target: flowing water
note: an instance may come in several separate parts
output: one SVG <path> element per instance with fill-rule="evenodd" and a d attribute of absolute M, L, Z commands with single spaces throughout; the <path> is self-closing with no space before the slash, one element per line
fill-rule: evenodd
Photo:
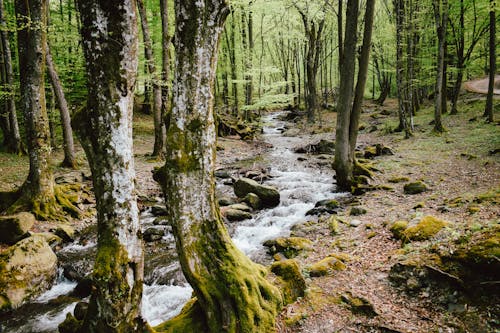
<path fill-rule="evenodd" d="M 274 147 L 264 157 L 266 164 L 272 166 L 271 173 L 273 178 L 266 183 L 279 189 L 282 201 L 278 207 L 257 212 L 252 219 L 231 224 L 231 233 L 233 240 L 238 247 L 255 261 L 268 264 L 270 260 L 262 244 L 266 240 L 288 235 L 292 226 L 307 219 L 306 212 L 313 207 L 317 201 L 334 198 L 343 194 L 334 193 L 335 187 L 332 183 L 333 175 L 330 168 L 320 169 L 316 167 L 310 167 L 296 159 L 300 156 L 293 152 L 293 148 L 303 144 L 303 139 L 295 137 L 288 137 L 281 135 L 286 123 L 279 120 L 279 112 L 265 117 L 263 139 Z M 143 317 L 154 326 L 178 314 L 187 300 L 191 297 L 192 289 L 185 281 L 176 258 L 173 236 L 167 230 L 159 250 L 146 252 L 145 264 L 145 280 L 142 311 Z M 74 310 L 76 303 L 74 298 L 66 297 L 75 287 L 76 283 L 65 279 L 61 271 L 54 287 L 30 303 L 25 305 L 11 315 L 0 317 L 0 332 L 16 332 L 20 333 L 43 332 L 57 332 L 57 327 L 64 319 L 67 313 Z M 75 269 L 87 274 L 92 266 L 91 258 L 95 256 L 96 246 L 95 240 L 90 239 L 84 244 L 75 243 L 67 246 L 57 254 L 62 263 L 71 263 Z M 144 228 L 156 227 L 161 229 L 166 226 L 153 226 L 154 217 L 147 210 L 141 217 Z M 226 185 L 218 184 L 219 188 L 226 192 L 230 190 Z"/>

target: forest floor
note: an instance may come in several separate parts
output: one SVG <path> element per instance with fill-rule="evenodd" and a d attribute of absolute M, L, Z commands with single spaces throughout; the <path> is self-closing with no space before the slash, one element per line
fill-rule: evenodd
<path fill-rule="evenodd" d="M 483 100 L 460 104 L 459 115 L 444 115 L 443 122 L 448 131 L 439 135 L 432 132 L 432 106 L 425 108 L 416 116 L 414 136 L 405 140 L 402 134 L 390 131 L 397 126 L 397 102 L 389 99 L 383 107 L 366 102 L 360 123 L 366 129 L 359 132 L 359 146 L 382 144 L 394 150 L 395 155 L 376 157 L 373 161 L 379 172 L 375 173 L 371 185 L 385 185 L 384 189 L 372 191 L 356 198 L 356 205 L 366 209 L 366 215 L 349 216 L 349 206 L 337 215 L 344 223 L 340 223 L 338 232 L 333 234 L 324 219 L 313 220 L 296 230 L 313 242 L 312 249 L 299 255 L 296 259 L 307 276 L 309 266 L 333 253 L 347 254 L 350 258 L 345 269 L 323 277 L 307 277 L 307 291 L 305 296 L 284 309 L 279 320 L 279 332 L 492 332 L 499 328 L 499 313 L 498 294 L 493 296 L 493 304 L 477 304 L 469 298 L 426 290 L 411 295 L 389 282 L 389 271 L 401 256 L 412 251 L 419 251 L 437 243 L 445 244 L 450 239 L 468 228 L 481 229 L 499 223 L 500 160 L 498 153 L 500 146 L 500 132 L 498 124 L 486 124 L 481 117 L 484 106 Z M 150 116 L 136 115 L 134 126 L 134 141 L 139 195 L 147 197 L 161 196 L 159 188 L 152 178 L 151 169 L 163 163 L 148 156 L 152 148 L 152 120 Z M 402 245 L 400 240 L 394 239 L 388 227 L 392 222 L 400 220 L 412 221 L 427 215 L 432 215 L 449 222 L 451 226 L 432 240 Z M 262 154 L 271 147 L 260 140 L 244 141 L 230 137 L 219 139 L 218 166 L 225 167 Z M 0 153 L 0 191 L 12 190 L 20 186 L 27 175 L 28 159 Z M 322 112 L 322 126 L 313 126 L 302 121 L 294 124 L 294 129 L 287 134 L 303 137 L 304 145 L 324 139 L 333 140 L 336 114 L 332 112 Z M 345 302 L 345 294 L 368 301 L 376 315 L 356 312 Z M 414 195 L 403 194 L 404 182 L 421 180 L 429 187 L 428 191 Z M 78 147 L 78 154 L 82 166 L 81 170 L 69 171 L 55 165 L 56 175 L 70 175 L 90 174 L 85 164 L 83 151 Z M 473 199 L 492 191 L 492 199 L 476 203 Z M 44 231 L 54 226 L 50 223 L 39 223 L 36 231 Z M 353 218 L 362 223 L 357 227 L 349 226 Z M 369 133 L 367 128 L 377 125 L 377 130 Z M 75 228 L 80 229 L 90 222 L 84 221 Z M 55 161 L 62 160 L 59 150 L 55 156 Z M 404 180 L 400 183 L 393 183 L 397 178 Z M 456 206 L 449 202 L 462 202 Z"/>

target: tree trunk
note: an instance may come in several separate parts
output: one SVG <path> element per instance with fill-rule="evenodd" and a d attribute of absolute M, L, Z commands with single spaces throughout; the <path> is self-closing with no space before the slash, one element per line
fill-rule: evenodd
<path fill-rule="evenodd" d="M 164 139 L 165 136 L 162 118 L 162 94 L 159 77 L 157 73 L 153 51 L 152 42 L 149 29 L 149 25 L 147 19 L 147 12 L 143 0 L 137 0 L 137 4 L 139 11 L 143 36 L 147 68 L 152 82 L 153 102 L 153 110 L 152 110 L 154 121 L 154 146 L 152 156 L 163 157 Z"/>
<path fill-rule="evenodd" d="M 6 112 L 9 131 L 7 137 L 3 137 L 6 139 L 7 151 L 18 154 L 24 153 L 24 148 L 21 139 L 18 122 L 15 102 L 14 81 L 14 74 L 11 56 L 11 52 L 3 4 L 3 0 L 0 0 L 0 36 L 3 52 L 3 62 L 5 73 L 5 93 L 9 95 L 6 99 Z"/>
<path fill-rule="evenodd" d="M 435 103 L 434 122 L 434 131 L 440 133 L 444 131 L 444 128 L 442 124 L 441 117 L 443 113 L 443 99 L 445 99 L 445 92 L 443 91 L 444 81 L 445 50 L 446 36 L 447 15 L 448 7 L 447 0 L 434 0 L 433 3 L 435 18 L 438 41 L 437 64 Z"/>
<path fill-rule="evenodd" d="M 64 159 L 61 166 L 72 168 L 76 168 L 75 149 L 74 150 L 73 131 L 71 125 L 71 120 L 68 106 L 62 86 L 53 62 L 49 46 L 47 42 L 46 49 L 46 61 L 47 69 L 53 89 L 53 91 L 57 101 L 60 114 L 61 123 L 63 135 Z"/>
<path fill-rule="evenodd" d="M 98 248 L 92 277 L 93 281 L 93 289 L 88 310 L 80 330 L 82 332 L 143 332 L 145 325 L 141 318 L 141 306 L 143 271 L 143 250 L 135 188 L 135 176 L 132 146 L 132 116 L 134 89 L 136 81 L 138 52 L 137 33 L 137 18 L 135 1 L 127 0 L 110 2 L 106 0 L 79 0 L 79 9 L 82 20 L 82 35 L 88 80 L 88 97 L 86 110 L 80 111 L 74 118 L 75 128 L 87 155 L 91 169 L 96 199 L 98 226 Z"/>
<path fill-rule="evenodd" d="M 162 99 L 161 118 L 163 126 L 170 108 L 169 90 L 170 82 L 170 54 L 169 50 L 171 41 L 171 38 L 169 34 L 169 23 L 168 4 L 167 0 L 160 0 L 161 15 L 162 27 L 162 79 L 161 92 Z M 163 129 L 162 134 L 163 135 L 163 131 L 166 129 Z"/>
<path fill-rule="evenodd" d="M 338 33 L 338 72 L 341 73 L 342 71 L 342 63 L 344 54 L 343 53 L 344 48 L 343 35 L 343 4 L 344 0 L 339 0 L 338 3 L 337 21 Z"/>
<path fill-rule="evenodd" d="M 493 107 L 493 96 L 494 86 L 496 67 L 496 31 L 495 8 L 494 9 L 495 4 L 494 0 L 490 0 L 489 25 L 489 81 L 487 98 L 486 102 L 485 109 L 483 116 L 486 117 L 488 122 L 494 122 Z"/>
<path fill-rule="evenodd" d="M 335 154 L 334 166 L 336 173 L 337 186 L 340 191 L 350 191 L 352 181 L 353 161 L 350 155 L 350 150 L 349 133 L 354 81 L 355 67 L 355 61 L 357 37 L 357 22 L 359 7 L 359 0 L 350 0 L 347 2 L 346 15 L 346 22 L 345 39 L 343 49 L 343 55 L 340 76 L 339 96 L 337 106 L 337 115 Z"/>
<path fill-rule="evenodd" d="M 280 308 L 281 298 L 279 291 L 264 278 L 264 269 L 251 261 L 234 246 L 221 220 L 215 197 L 215 183 L 213 173 L 215 165 L 216 139 L 212 94 L 220 33 L 229 9 L 225 0 L 188 1 L 176 0 L 176 32 L 174 40 L 176 52 L 176 68 L 171 119 L 167 133 L 168 142 L 165 166 L 155 176 L 162 186 L 166 199 L 167 215 L 172 226 L 181 265 L 184 275 L 193 288 L 206 325 L 199 331 L 220 332 L 270 332 L 274 330 L 275 318 Z M 179 320 L 175 320 L 162 324 L 160 328 L 176 332 L 188 331 L 174 326 Z"/>

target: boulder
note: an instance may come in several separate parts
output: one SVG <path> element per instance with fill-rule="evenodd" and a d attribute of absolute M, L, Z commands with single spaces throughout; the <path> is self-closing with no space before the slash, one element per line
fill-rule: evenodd
<path fill-rule="evenodd" d="M 247 219 L 251 219 L 252 215 L 248 212 L 237 209 L 231 208 L 229 208 L 222 211 L 222 215 L 226 217 L 228 220 L 232 222 L 237 221 L 241 221 Z"/>
<path fill-rule="evenodd" d="M 367 213 L 367 210 L 365 208 L 358 206 L 353 206 L 352 208 L 351 206 L 350 213 L 348 213 L 352 216 L 357 216 L 362 215 Z"/>
<path fill-rule="evenodd" d="M 364 315 L 368 317 L 373 317 L 378 316 L 378 314 L 371 302 L 366 299 L 362 297 L 357 296 L 353 296 L 350 292 L 348 292 L 340 297 L 342 302 L 346 303 L 350 308 L 351 312 L 358 314 Z"/>
<path fill-rule="evenodd" d="M 370 159 L 378 156 L 389 155 L 394 155 L 394 153 L 391 148 L 385 146 L 381 144 L 377 144 L 375 145 L 369 146 L 364 149 L 364 157 Z"/>
<path fill-rule="evenodd" d="M 0 243 L 11 245 L 15 244 L 19 240 L 23 239 L 34 224 L 36 220 L 33 214 L 25 212 L 14 215 L 6 216 L 0 216 Z"/>
<path fill-rule="evenodd" d="M 246 204 L 244 203 L 239 203 L 237 204 L 233 204 L 227 207 L 230 209 L 235 209 L 246 212 L 251 212 L 252 210 L 253 209 Z"/>
<path fill-rule="evenodd" d="M 428 190 L 427 186 L 422 182 L 420 181 L 416 181 L 418 182 L 407 183 L 409 184 L 404 185 L 404 193 L 410 195 L 418 194 L 424 192 Z"/>
<path fill-rule="evenodd" d="M 327 140 L 321 140 L 315 144 L 310 144 L 306 146 L 302 147 L 299 147 L 294 150 L 295 153 L 305 153 L 320 154 L 324 154 L 333 155 L 335 151 L 335 142 Z"/>
<path fill-rule="evenodd" d="M 414 241 L 421 241 L 429 239 L 435 235 L 449 223 L 432 216 L 426 216 L 421 219 L 421 221 L 416 225 L 408 228 L 402 232 L 404 240 Z"/>
<path fill-rule="evenodd" d="M 153 228 L 149 228 L 144 231 L 143 237 L 146 242 L 151 242 L 159 240 L 163 237 L 165 233 L 163 229 Z"/>
<path fill-rule="evenodd" d="M 256 194 L 261 200 L 262 207 L 274 207 L 279 205 L 280 201 L 280 195 L 277 189 L 273 187 L 260 184 L 253 180 L 246 178 L 239 178 L 234 184 L 234 191 L 237 197 L 244 198 L 247 194 L 252 193 Z"/>
<path fill-rule="evenodd" d="M 218 199 L 218 202 L 219 206 L 229 206 L 236 203 L 236 201 L 232 198 L 226 197 L 222 197 Z"/>
<path fill-rule="evenodd" d="M 301 273 L 300 267 L 296 260 L 290 259 L 286 260 L 281 260 L 272 264 L 271 269 L 272 272 L 277 275 L 279 284 L 282 291 L 284 304 L 286 305 L 292 303 L 300 297 L 303 297 L 305 294 L 306 286 L 306 282 L 304 278 Z"/>
<path fill-rule="evenodd" d="M 254 193 L 248 193 L 243 199 L 242 201 L 246 203 L 248 205 L 253 209 L 256 210 L 260 209 L 261 205 L 261 201 L 259 197 Z"/>
<path fill-rule="evenodd" d="M 75 230 L 70 226 L 66 224 L 61 224 L 57 226 L 57 228 L 52 232 L 59 237 L 65 242 L 69 242 L 74 241 L 75 237 Z"/>
<path fill-rule="evenodd" d="M 37 296 L 51 286 L 57 274 L 57 258 L 49 245 L 43 236 L 35 235 L 20 241 L 16 244 L 8 249 L 0 255 L 0 311 L 18 307 L 24 302 Z"/>
<path fill-rule="evenodd" d="M 334 271 L 345 270 L 346 266 L 342 261 L 334 257 L 329 256 L 312 265 L 309 270 L 310 270 L 310 277 L 317 277 L 329 275 L 333 274 Z"/>
<path fill-rule="evenodd" d="M 295 257 L 302 251 L 310 249 L 312 246 L 312 241 L 304 238 L 298 237 L 281 237 L 266 241 L 263 245 L 269 248 L 269 253 L 273 255 L 280 252 L 284 254 L 287 258 L 291 258 Z"/>
<path fill-rule="evenodd" d="M 400 221 L 396 221 L 391 225 L 389 230 L 390 230 L 393 235 L 396 239 L 400 239 L 403 237 L 403 233 L 407 228 L 409 223 L 407 221 L 401 220 Z"/>
<path fill-rule="evenodd" d="M 156 205 L 151 207 L 151 214 L 155 216 L 164 216 L 168 215 L 168 213 L 165 206 L 161 205 Z"/>
<path fill-rule="evenodd" d="M 316 202 L 315 207 L 306 212 L 306 216 L 313 215 L 333 214 L 337 214 L 337 213 L 340 207 L 340 205 L 338 201 L 334 199 L 325 199 L 327 200 L 323 200 Z"/>

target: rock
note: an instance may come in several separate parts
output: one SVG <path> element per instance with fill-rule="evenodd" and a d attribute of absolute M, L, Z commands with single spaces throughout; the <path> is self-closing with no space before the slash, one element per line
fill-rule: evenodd
<path fill-rule="evenodd" d="M 398 177 L 393 177 L 388 180 L 391 183 L 398 183 L 405 182 L 409 181 L 409 178 L 408 177 L 400 176 Z"/>
<path fill-rule="evenodd" d="M 252 209 L 256 210 L 260 209 L 261 205 L 261 201 L 259 197 L 254 193 L 249 193 L 243 198 L 243 202 L 244 202 L 249 205 Z"/>
<path fill-rule="evenodd" d="M 236 203 L 236 200 L 232 198 L 226 197 L 222 197 L 218 199 L 218 202 L 220 207 L 227 206 L 231 205 Z"/>
<path fill-rule="evenodd" d="M 284 305 L 291 304 L 300 297 L 303 297 L 305 294 L 306 286 L 306 282 L 304 278 L 301 273 L 299 264 L 294 259 L 290 259 L 286 260 L 283 260 L 273 263 L 271 267 L 271 271 L 279 277 L 278 281 L 280 285 L 284 298 Z"/>
<path fill-rule="evenodd" d="M 159 240 L 163 237 L 165 233 L 164 230 L 156 228 L 149 228 L 144 231 L 143 237 L 146 242 L 153 242 Z"/>
<path fill-rule="evenodd" d="M 256 194 L 260 199 L 263 207 L 274 207 L 279 205 L 280 201 L 280 195 L 277 189 L 273 187 L 260 184 L 253 180 L 246 178 L 239 178 L 234 184 L 234 191 L 237 197 L 244 198 L 247 194 L 252 193 Z"/>
<path fill-rule="evenodd" d="M 415 182 L 404 185 L 404 193 L 410 195 L 418 194 L 424 192 L 428 190 L 427 186 L 422 182 L 420 181 L 416 181 L 418 182 Z"/>
<path fill-rule="evenodd" d="M 234 209 L 246 212 L 251 212 L 252 210 L 253 209 L 246 204 L 244 203 L 239 203 L 237 204 L 233 204 L 227 207 L 230 209 Z"/>
<path fill-rule="evenodd" d="M 306 146 L 302 147 L 299 147 L 294 150 L 295 153 L 305 153 L 320 154 L 324 154 L 333 155 L 335 151 L 335 144 L 333 141 L 325 140 L 321 139 L 318 143 L 314 144 L 310 144 Z"/>
<path fill-rule="evenodd" d="M 42 236 L 37 235 L 26 238 L 20 241 L 3 252 L 0 256 L 0 301 L 0 311 L 12 308 L 17 308 L 24 302 L 37 296 L 51 286 L 57 274 L 57 258 L 51 248 Z"/>
<path fill-rule="evenodd" d="M 360 220 L 354 219 L 350 221 L 349 224 L 352 227 L 357 227 L 361 225 L 363 223 Z"/>
<path fill-rule="evenodd" d="M 222 215 L 226 217 L 230 222 L 241 221 L 247 219 L 251 219 L 252 217 L 253 216 L 249 213 L 238 209 L 229 208 L 222 211 Z"/>
<path fill-rule="evenodd" d="M 51 247 L 52 248 L 54 248 L 58 246 L 63 243 L 63 242 L 62 238 L 54 234 L 49 232 L 44 232 L 46 233 L 31 233 L 32 236 L 37 235 L 43 237 L 46 241 Z"/>
<path fill-rule="evenodd" d="M 358 206 L 353 206 L 355 207 L 351 207 L 349 215 L 350 214 L 352 216 L 357 216 L 362 215 L 367 213 L 367 210 L 365 208 Z"/>
<path fill-rule="evenodd" d="M 341 300 L 345 303 L 349 305 L 350 309 L 353 313 L 364 315 L 370 317 L 374 317 L 378 315 L 373 305 L 369 301 L 362 297 L 355 297 L 349 292 L 341 296 Z"/>
<path fill-rule="evenodd" d="M 14 215 L 6 216 L 0 216 L 0 243 L 11 245 L 15 244 L 18 241 L 26 237 L 28 232 L 34 224 L 36 220 L 33 214 L 25 212 Z"/>
<path fill-rule="evenodd" d="M 75 237 L 75 230 L 70 226 L 66 224 L 59 224 L 55 230 L 53 230 L 54 234 L 61 238 L 64 242 L 70 242 L 74 241 Z"/>
<path fill-rule="evenodd" d="M 231 176 L 228 170 L 220 169 L 222 170 L 217 170 L 214 172 L 214 176 L 221 179 L 226 179 L 231 178 Z"/>
<path fill-rule="evenodd" d="M 317 277 L 329 275 L 333 274 L 334 271 L 345 270 L 347 266 L 343 262 L 338 259 L 330 256 L 325 258 L 314 264 L 309 268 L 311 277 Z"/>
<path fill-rule="evenodd" d="M 364 153 L 364 157 L 369 159 L 372 158 L 380 156 L 389 155 L 394 155 L 394 153 L 391 148 L 385 146 L 381 144 L 377 144 L 375 145 L 369 146 L 365 148 Z"/>
<path fill-rule="evenodd" d="M 269 248 L 269 251 L 272 255 L 279 252 L 283 253 L 287 258 L 292 258 L 297 256 L 301 251 L 308 250 L 312 247 L 312 241 L 304 238 L 298 237 L 280 237 L 275 239 L 266 241 L 263 245 Z"/>
<path fill-rule="evenodd" d="M 164 216 L 168 215 L 168 213 L 165 206 L 157 205 L 151 207 L 151 214 L 155 216 Z"/>
<path fill-rule="evenodd" d="M 328 220 L 328 227 L 332 235 L 337 235 L 339 232 L 339 224 L 337 219 L 335 216 L 331 216 Z"/>
<path fill-rule="evenodd" d="M 421 221 L 416 225 L 408 228 L 402 232 L 402 234 L 405 240 L 416 241 L 421 241 L 429 239 L 435 235 L 449 223 L 432 216 L 426 216 L 421 219 Z"/>
<path fill-rule="evenodd" d="M 84 319 L 88 309 L 88 303 L 83 301 L 81 301 L 77 303 L 74 310 L 74 315 L 76 319 L 81 321 L 82 320 Z"/>
<path fill-rule="evenodd" d="M 316 202 L 315 207 L 324 207 L 333 212 L 334 211 L 340 207 L 340 205 L 338 201 L 334 199 L 325 199 L 327 200 L 323 200 Z"/>
<path fill-rule="evenodd" d="M 306 161 L 307 161 L 307 158 L 301 156 L 297 158 L 297 161 L 301 162 Z"/>
<path fill-rule="evenodd" d="M 72 294 L 77 297 L 82 298 L 88 297 L 91 293 L 93 287 L 92 285 L 93 283 L 91 278 L 90 277 L 86 277 L 79 281 Z"/>
<path fill-rule="evenodd" d="M 402 221 L 396 221 L 391 225 L 389 230 L 390 230 L 393 235 L 396 239 L 401 239 L 403 235 L 403 233 L 407 228 L 409 223 L 407 222 L 409 221 L 404 221 L 400 220 Z"/>
<path fill-rule="evenodd" d="M 83 279 L 84 278 L 78 270 L 70 264 L 67 264 L 63 266 L 63 276 L 67 279 L 71 281 L 77 281 L 77 282 Z"/>
<path fill-rule="evenodd" d="M 166 216 L 159 216 L 158 218 L 157 216 L 153 222 L 153 225 L 160 226 L 169 225 L 169 222 Z"/>

